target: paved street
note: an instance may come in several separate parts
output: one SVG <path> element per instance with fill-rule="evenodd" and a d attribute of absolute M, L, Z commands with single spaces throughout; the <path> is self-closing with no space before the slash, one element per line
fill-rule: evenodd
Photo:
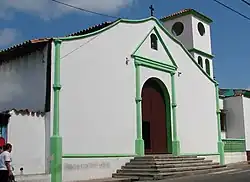
<path fill-rule="evenodd" d="M 207 175 L 203 175 L 187 177 L 179 178 L 175 179 L 171 179 L 161 180 L 157 182 L 249 182 L 250 180 L 250 167 L 246 168 L 242 168 L 231 170 L 225 171 L 222 173 L 215 173 Z"/>

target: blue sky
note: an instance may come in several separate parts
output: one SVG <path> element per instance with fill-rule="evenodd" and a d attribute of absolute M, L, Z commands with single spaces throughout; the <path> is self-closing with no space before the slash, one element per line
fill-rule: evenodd
<path fill-rule="evenodd" d="M 215 75 L 220 84 L 220 87 L 241 88 L 250 88 L 250 51 L 249 47 L 250 39 L 250 21 L 241 17 L 211 0 L 60 0 L 63 2 L 107 14 L 120 17 L 125 17 L 131 19 L 141 19 L 149 16 L 149 5 L 153 3 L 155 10 L 155 16 L 159 18 L 170 14 L 185 8 L 193 8 L 201 12 L 209 17 L 214 21 L 211 26 L 212 38 L 212 50 L 215 57 L 213 60 Z M 50 0 L 0 0 L 0 49 L 8 47 L 12 45 L 29 39 L 64 35 L 81 30 L 104 21 L 115 20 L 111 18 L 85 13 L 81 11 L 72 9 L 55 3 Z M 250 7 L 238 0 L 231 1 L 225 0 L 219 0 L 250 17 Z"/>

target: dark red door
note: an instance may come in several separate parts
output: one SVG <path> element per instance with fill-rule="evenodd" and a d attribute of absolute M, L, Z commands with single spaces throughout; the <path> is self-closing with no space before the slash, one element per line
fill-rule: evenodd
<path fill-rule="evenodd" d="M 247 157 L 247 161 L 249 161 L 250 163 L 250 151 L 246 151 Z"/>
<path fill-rule="evenodd" d="M 146 154 L 152 154 L 167 153 L 167 144 L 166 121 L 166 108 L 163 95 L 161 89 L 157 83 L 158 82 L 152 81 L 154 80 L 150 80 L 145 83 L 145 84 L 142 91 L 142 123 L 143 137 L 145 146 L 145 150 Z"/>

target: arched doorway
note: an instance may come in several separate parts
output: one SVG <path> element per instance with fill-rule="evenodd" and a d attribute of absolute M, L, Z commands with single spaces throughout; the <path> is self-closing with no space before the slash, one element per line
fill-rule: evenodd
<path fill-rule="evenodd" d="M 170 99 L 168 91 L 164 84 L 160 80 L 156 78 L 149 78 L 144 84 L 142 90 L 142 134 L 144 142 L 145 150 L 145 154 L 157 154 L 172 153 L 172 146 L 171 123 L 171 116 Z"/>

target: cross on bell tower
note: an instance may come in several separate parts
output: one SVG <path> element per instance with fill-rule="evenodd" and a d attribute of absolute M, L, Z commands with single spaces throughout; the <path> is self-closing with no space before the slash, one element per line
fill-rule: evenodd
<path fill-rule="evenodd" d="M 150 5 L 149 10 L 150 8 L 151 16 L 154 16 L 154 12 L 155 8 L 154 10 L 153 5 Z"/>

